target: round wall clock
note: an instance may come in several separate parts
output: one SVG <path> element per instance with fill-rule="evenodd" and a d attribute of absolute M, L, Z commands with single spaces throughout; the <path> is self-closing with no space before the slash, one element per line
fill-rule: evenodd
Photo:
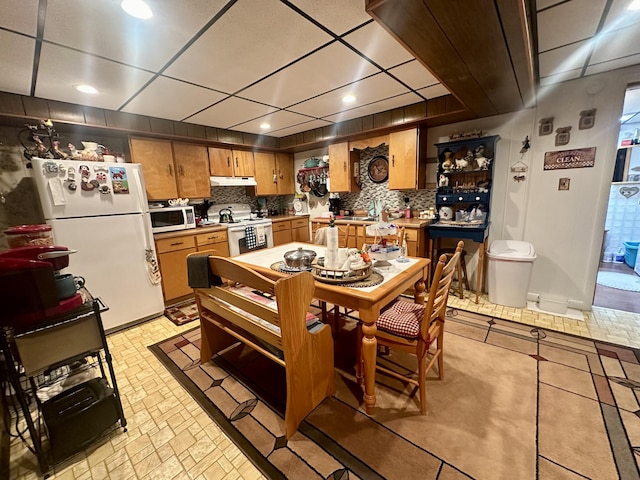
<path fill-rule="evenodd" d="M 387 180 L 388 176 L 389 166 L 387 158 L 383 156 L 376 156 L 369 162 L 368 169 L 368 175 L 372 182 L 377 183 L 381 183 Z"/>

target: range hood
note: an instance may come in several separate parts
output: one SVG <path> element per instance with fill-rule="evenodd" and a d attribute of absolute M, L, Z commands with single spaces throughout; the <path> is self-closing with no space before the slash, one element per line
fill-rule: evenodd
<path fill-rule="evenodd" d="M 256 186 L 257 184 L 254 177 L 231 177 L 212 176 L 210 179 L 210 183 L 212 187 L 215 186 Z"/>

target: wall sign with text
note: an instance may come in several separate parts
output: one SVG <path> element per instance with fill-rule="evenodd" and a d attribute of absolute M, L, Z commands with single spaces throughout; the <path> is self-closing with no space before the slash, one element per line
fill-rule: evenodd
<path fill-rule="evenodd" d="M 595 162 L 595 157 L 596 147 L 592 147 L 588 148 L 584 148 L 552 152 L 546 152 L 544 158 L 544 170 L 549 170 L 573 168 L 593 167 Z"/>

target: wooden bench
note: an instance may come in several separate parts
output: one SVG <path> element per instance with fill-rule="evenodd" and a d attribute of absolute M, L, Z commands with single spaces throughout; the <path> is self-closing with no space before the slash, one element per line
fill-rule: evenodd
<path fill-rule="evenodd" d="M 330 328 L 307 312 L 314 293 L 314 277 L 307 271 L 273 281 L 227 258 L 207 256 L 210 272 L 219 285 L 206 288 L 194 288 L 201 323 L 201 362 L 206 363 L 215 354 L 240 341 L 284 367 L 286 374 L 286 395 L 285 428 L 287 440 L 293 435 L 302 420 L 325 398 L 335 392 L 333 344 Z M 202 257 L 202 253 L 193 255 Z"/>

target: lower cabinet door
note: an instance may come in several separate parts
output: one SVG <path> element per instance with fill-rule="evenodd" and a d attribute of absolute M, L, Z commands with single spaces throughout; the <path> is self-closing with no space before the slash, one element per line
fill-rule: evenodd
<path fill-rule="evenodd" d="M 159 263 L 162 276 L 162 284 L 165 303 L 176 298 L 192 294 L 193 290 L 188 284 L 187 261 L 186 259 L 189 254 L 196 252 L 196 247 L 164 253 L 159 254 Z"/>
<path fill-rule="evenodd" d="M 292 232 L 289 228 L 289 230 L 277 231 L 273 231 L 273 236 L 274 246 L 283 245 L 281 244 L 289 243 L 293 241 Z"/>

